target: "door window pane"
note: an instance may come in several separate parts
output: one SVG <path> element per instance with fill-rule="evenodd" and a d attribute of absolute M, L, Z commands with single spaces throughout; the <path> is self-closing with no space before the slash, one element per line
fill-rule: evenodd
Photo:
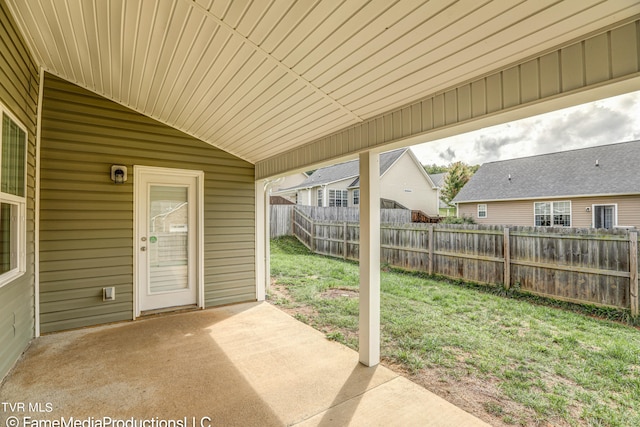
<path fill-rule="evenodd" d="M 594 228 L 601 228 L 610 229 L 615 226 L 615 205 L 602 205 L 600 206 L 594 206 Z"/>
<path fill-rule="evenodd" d="M 188 268 L 187 264 L 188 250 L 188 191 L 187 187 L 152 185 L 150 189 L 149 218 L 148 251 L 149 274 L 150 280 L 150 293 L 158 293 L 179 290 L 188 288 Z"/>

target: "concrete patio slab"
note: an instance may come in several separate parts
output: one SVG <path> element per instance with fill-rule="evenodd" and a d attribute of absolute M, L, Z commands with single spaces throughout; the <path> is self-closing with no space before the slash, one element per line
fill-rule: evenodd
<path fill-rule="evenodd" d="M 0 406 L 0 426 L 6 426 L 8 417 L 18 417 L 19 423 L 8 427 L 25 427 L 28 420 L 89 420 L 89 424 L 81 427 L 111 427 L 97 424 L 105 420 L 121 420 L 110 425 L 121 427 L 162 427 L 265 426 L 297 425 L 314 426 L 368 425 L 479 426 L 485 423 L 384 367 L 367 368 L 359 364 L 357 353 L 337 343 L 326 340 L 323 334 L 299 322 L 267 303 L 247 303 L 202 311 L 160 316 L 137 321 L 48 335 L 35 340 L 22 359 L 0 387 L 0 401 L 12 404 Z M 154 425 L 141 425 L 139 420 L 153 420 Z"/>

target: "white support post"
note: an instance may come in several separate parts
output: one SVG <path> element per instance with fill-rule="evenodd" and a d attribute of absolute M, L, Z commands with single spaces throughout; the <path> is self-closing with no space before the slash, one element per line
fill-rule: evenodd
<path fill-rule="evenodd" d="M 255 266 L 256 288 L 256 297 L 257 301 L 264 301 L 266 297 L 267 265 L 267 246 L 269 242 L 267 238 L 267 213 L 268 205 L 266 200 L 265 181 L 261 180 L 255 182 Z"/>
<path fill-rule="evenodd" d="M 362 364 L 370 367 L 378 364 L 380 360 L 380 199 L 379 154 L 370 152 L 360 153 L 359 159 L 360 181 L 360 232 L 359 265 L 360 284 L 359 295 L 359 359 Z"/>

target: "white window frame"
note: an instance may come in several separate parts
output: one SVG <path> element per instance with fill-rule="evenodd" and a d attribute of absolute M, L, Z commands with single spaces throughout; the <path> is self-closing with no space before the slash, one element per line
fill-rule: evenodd
<path fill-rule="evenodd" d="M 595 204 L 592 204 L 591 208 L 592 216 L 591 226 L 595 228 L 595 208 L 599 206 L 613 206 L 614 208 L 613 224 L 612 228 L 614 228 L 618 226 L 618 204 L 616 203 L 599 203 Z"/>
<path fill-rule="evenodd" d="M 535 201 L 533 204 L 533 218 L 534 216 L 533 225 L 536 226 L 540 226 L 536 224 L 536 204 L 549 204 L 550 208 L 550 225 L 547 227 L 556 227 L 571 228 L 573 224 L 572 211 L 572 204 L 571 200 L 559 200 L 557 201 Z M 554 203 L 569 203 L 569 225 L 559 225 L 561 224 L 556 225 L 554 219 Z"/>
<path fill-rule="evenodd" d="M 359 206 L 360 202 L 360 191 L 359 189 L 355 189 L 354 188 L 352 197 L 353 205 L 355 206 Z"/>
<path fill-rule="evenodd" d="M 348 207 L 348 190 L 334 189 L 328 189 L 328 207 Z M 340 199 L 340 206 L 336 203 Z"/>
<path fill-rule="evenodd" d="M 323 207 L 324 205 L 324 193 L 323 188 L 318 188 L 317 191 L 317 206 L 319 207 Z"/>
<path fill-rule="evenodd" d="M 488 217 L 488 209 L 487 204 L 477 204 L 477 218 L 482 219 L 484 219 Z M 480 208 L 483 207 L 483 209 Z M 480 214 L 483 213 L 483 215 Z"/>
<path fill-rule="evenodd" d="M 27 168 L 28 140 L 29 136 L 27 128 L 0 102 L 0 168 L 2 163 L 2 144 L 3 124 L 2 117 L 5 115 L 23 131 L 25 135 L 24 146 L 24 159 L 23 170 L 25 175 L 23 180 L 24 184 L 23 192 L 24 196 L 17 196 L 12 194 L 0 192 L 0 203 L 8 204 L 16 207 L 15 212 L 12 212 L 11 227 L 11 237 L 15 236 L 15 240 L 11 241 L 11 256 L 14 260 L 15 267 L 4 273 L 0 274 L 0 288 L 12 282 L 19 277 L 25 274 L 26 270 L 26 226 L 25 222 L 26 212 L 27 176 Z"/>

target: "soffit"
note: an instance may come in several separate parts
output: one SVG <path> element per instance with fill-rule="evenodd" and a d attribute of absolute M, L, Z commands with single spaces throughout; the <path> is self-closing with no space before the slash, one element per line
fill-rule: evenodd
<path fill-rule="evenodd" d="M 379 1 L 211 0 L 43 0 L 35 1 L 7 0 L 37 60 L 43 69 L 254 163 L 272 157 L 352 125 L 596 31 L 640 13 L 639 2 L 630 0 L 530 1 L 484 0 Z"/>

